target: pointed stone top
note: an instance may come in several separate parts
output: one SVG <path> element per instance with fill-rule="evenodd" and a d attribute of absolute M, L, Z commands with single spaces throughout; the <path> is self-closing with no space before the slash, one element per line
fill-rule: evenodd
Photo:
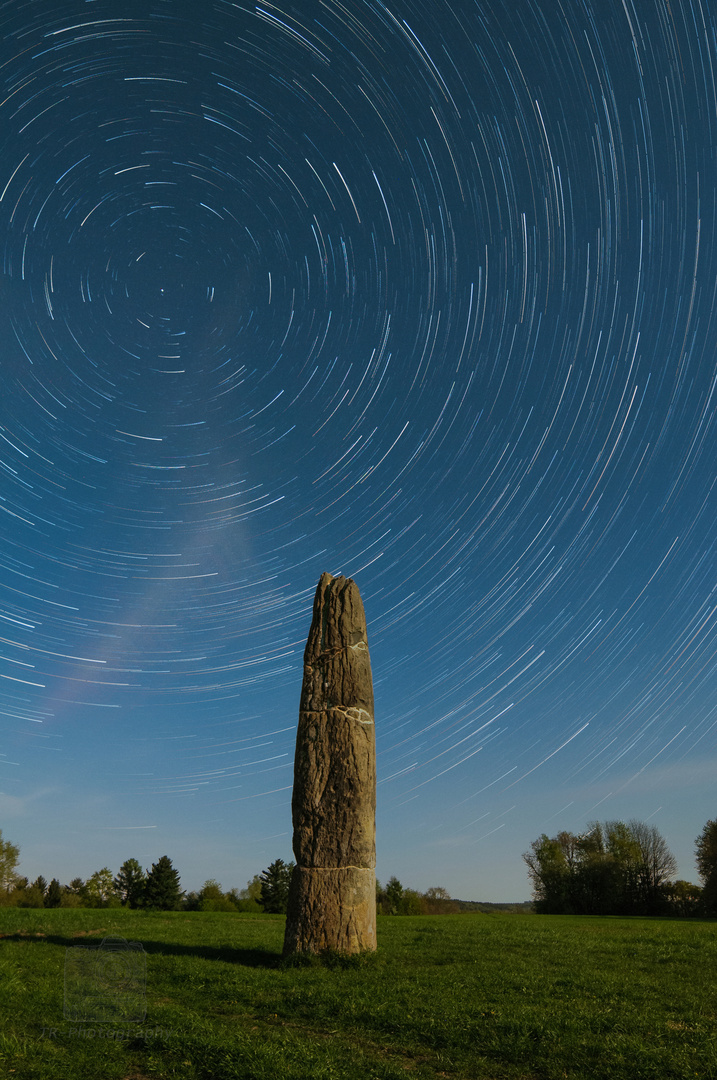
<path fill-rule="evenodd" d="M 361 706 L 373 713 L 373 694 L 367 638 L 365 613 L 358 587 L 353 580 L 342 575 L 336 577 L 326 572 L 321 575 L 314 598 L 313 615 L 304 655 L 304 680 L 301 709 L 311 711 L 324 708 L 328 705 Z"/>
<path fill-rule="evenodd" d="M 328 572 L 322 572 L 317 588 L 322 589 L 332 586 L 336 583 L 336 587 L 340 588 L 347 583 L 349 583 L 355 586 L 353 579 L 347 578 L 342 574 L 337 575 L 335 576 Z"/>

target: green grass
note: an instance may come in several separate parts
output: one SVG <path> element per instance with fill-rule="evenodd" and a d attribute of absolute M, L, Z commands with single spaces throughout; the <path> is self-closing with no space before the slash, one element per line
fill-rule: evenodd
<path fill-rule="evenodd" d="M 717 922 L 496 914 L 379 918 L 379 952 L 355 964 L 281 966 L 284 917 L 217 913 L 144 913 L 121 910 L 0 910 L 0 1075 L 9 1080 L 140 1080 L 175 1077 L 190 1080 L 391 1080 L 431 1078 L 645 1080 L 717 1079 Z M 111 935 L 141 942 L 147 955 L 146 1019 L 145 1023 L 80 1023 L 63 1019 L 65 949 Z"/>

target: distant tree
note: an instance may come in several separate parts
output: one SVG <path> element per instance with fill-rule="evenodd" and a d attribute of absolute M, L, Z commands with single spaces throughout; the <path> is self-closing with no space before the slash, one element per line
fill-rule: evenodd
<path fill-rule="evenodd" d="M 146 882 L 146 876 L 139 862 L 132 857 L 124 862 L 113 882 L 114 890 L 119 897 L 123 906 L 127 906 L 132 909 L 140 907 L 143 899 Z"/>
<path fill-rule="evenodd" d="M 82 897 L 85 906 L 96 908 L 114 906 L 113 902 L 119 905 L 119 899 L 114 889 L 114 884 L 111 870 L 106 867 L 91 875 L 83 886 Z"/>
<path fill-rule="evenodd" d="M 422 915 L 428 913 L 427 904 L 424 897 L 419 891 L 409 888 L 404 888 L 398 907 L 397 914 L 404 915 Z"/>
<path fill-rule="evenodd" d="M 261 876 L 257 874 L 248 882 L 246 887 L 240 890 L 233 888 L 226 894 L 231 900 L 236 910 L 247 913 L 257 913 L 263 910 L 260 900 L 262 884 Z"/>
<path fill-rule="evenodd" d="M 82 896 L 68 887 L 70 886 L 62 886 L 62 894 L 60 907 L 65 908 L 78 908 L 84 906 Z"/>
<path fill-rule="evenodd" d="M 700 914 L 702 891 L 700 887 L 681 879 L 667 884 L 665 894 L 669 912 L 677 916 L 684 917 L 694 916 Z"/>
<path fill-rule="evenodd" d="M 210 879 L 204 883 L 199 895 L 198 909 L 201 911 L 235 911 L 237 910 L 232 898 L 224 894 L 220 885 L 215 879 Z"/>
<path fill-rule="evenodd" d="M 44 897 L 42 892 L 36 885 L 25 884 L 23 887 L 13 890 L 12 897 L 16 906 L 23 908 L 44 908 Z M 27 882 L 26 878 L 22 881 Z"/>
<path fill-rule="evenodd" d="M 276 859 L 261 875 L 261 885 L 260 902 L 265 913 L 285 914 L 287 907 L 289 888 L 294 863 L 285 864 L 282 859 Z"/>
<path fill-rule="evenodd" d="M 676 861 L 656 827 L 637 821 L 609 821 L 603 824 L 591 822 L 585 832 L 577 836 L 563 831 L 553 838 L 542 835 L 523 856 L 533 885 L 534 902 L 537 911 L 547 913 L 602 914 L 658 914 L 667 909 L 667 883 L 676 870 Z"/>
<path fill-rule="evenodd" d="M 384 891 L 389 914 L 398 914 L 399 912 L 404 891 L 403 887 L 397 877 L 393 876 L 389 879 Z"/>
<path fill-rule="evenodd" d="M 58 879 L 52 878 L 45 895 L 44 905 L 48 908 L 57 908 L 61 906 L 62 900 L 62 890 Z"/>
<path fill-rule="evenodd" d="M 570 880 L 568 886 L 568 902 L 570 911 L 580 914 L 613 914 L 621 910 L 624 891 L 618 854 L 610 849 L 610 830 L 608 826 L 604 827 L 598 822 L 591 822 L 585 832 L 579 835 L 576 842 L 577 854 L 576 862 L 570 869 Z M 623 823 L 610 823 L 615 828 Z"/>
<path fill-rule="evenodd" d="M 573 869 L 567 855 L 569 851 L 572 859 L 577 849 L 577 838 L 567 833 L 562 833 L 551 839 L 545 833 L 532 843 L 530 850 L 522 855 L 528 867 L 528 873 L 532 886 L 535 910 L 542 913 L 563 914 L 572 912 Z"/>
<path fill-rule="evenodd" d="M 19 861 L 20 850 L 18 846 L 2 839 L 2 832 L 0 829 L 0 888 L 7 893 L 12 889 L 17 880 L 16 867 Z"/>
<path fill-rule="evenodd" d="M 704 914 L 711 916 L 717 915 L 717 820 L 708 820 L 696 840 L 696 859 L 698 871 L 703 884 L 702 895 L 702 903 Z"/>
<path fill-rule="evenodd" d="M 85 905 L 84 894 L 84 880 L 76 876 L 68 885 L 62 885 L 62 901 L 61 906 L 70 908 L 80 907 Z"/>
<path fill-rule="evenodd" d="M 458 904 L 452 900 L 448 891 L 442 887 L 430 887 L 423 895 L 425 911 L 429 914 L 444 914 L 455 913 L 460 910 Z"/>
<path fill-rule="evenodd" d="M 178 871 L 173 868 L 171 860 L 166 856 L 162 856 L 153 866 L 147 877 L 144 898 L 144 906 L 151 909 L 164 910 L 177 910 L 180 906 L 183 894 L 180 888 Z"/>
<path fill-rule="evenodd" d="M 696 840 L 696 859 L 698 871 L 702 879 L 706 881 L 717 869 L 717 820 L 707 820 L 700 834 Z"/>
<path fill-rule="evenodd" d="M 459 903 L 451 899 L 447 889 L 435 885 L 422 893 L 417 890 L 403 886 L 396 877 L 392 876 L 384 887 L 376 878 L 376 910 L 379 915 L 402 915 L 445 914 L 456 913 L 460 911 Z"/>
<path fill-rule="evenodd" d="M 9 891 L 3 894 L 3 906 L 24 906 L 37 907 L 43 905 L 37 903 L 37 898 L 27 892 L 31 887 L 28 877 L 23 876 L 17 876 L 15 880 L 14 885 Z"/>
<path fill-rule="evenodd" d="M 451 898 L 449 892 L 443 887 L 431 887 L 424 892 L 424 896 L 427 900 L 444 901 L 449 901 Z"/>
<path fill-rule="evenodd" d="M 639 852 L 637 863 L 636 886 L 636 906 L 639 913 L 658 915 L 667 910 L 667 885 L 677 870 L 677 861 L 656 826 L 633 820 L 629 824 L 629 829 Z"/>
<path fill-rule="evenodd" d="M 44 898 L 47 887 L 47 882 L 45 878 L 41 874 L 32 885 L 40 891 Z"/>
<path fill-rule="evenodd" d="M 607 880 L 605 892 L 602 901 L 604 909 L 613 914 L 633 914 L 642 909 L 639 892 L 641 853 L 640 847 L 629 825 L 621 821 L 607 821 L 604 826 L 605 854 L 608 868 L 605 872 Z"/>
<path fill-rule="evenodd" d="M 459 903 L 451 899 L 449 892 L 444 887 L 434 886 L 423 892 L 405 886 L 393 875 L 384 886 L 376 879 L 376 910 L 379 915 L 429 915 L 458 913 L 461 909 Z"/>
<path fill-rule="evenodd" d="M 199 894 L 201 899 L 205 900 L 216 900 L 221 899 L 224 895 L 221 885 L 216 879 L 209 879 L 204 882 Z"/>
<path fill-rule="evenodd" d="M 247 883 L 247 886 L 239 892 L 239 900 L 252 900 L 258 903 L 260 900 L 262 885 L 262 880 L 261 875 L 257 874 Z"/>

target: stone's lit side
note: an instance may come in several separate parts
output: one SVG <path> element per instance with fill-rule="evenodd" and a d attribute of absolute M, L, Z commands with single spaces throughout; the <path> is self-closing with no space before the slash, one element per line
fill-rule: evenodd
<path fill-rule="evenodd" d="M 304 656 L 304 670 L 296 748 L 292 805 L 294 854 L 296 863 L 291 882 L 283 953 L 334 951 L 354 952 L 376 949 L 375 860 L 376 773 L 373 689 L 363 604 L 354 580 L 323 573 L 314 598 L 313 617 Z"/>

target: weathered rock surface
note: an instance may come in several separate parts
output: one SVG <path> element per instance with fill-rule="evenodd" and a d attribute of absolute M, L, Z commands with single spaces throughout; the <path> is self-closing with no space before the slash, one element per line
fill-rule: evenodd
<path fill-rule="evenodd" d="M 376 948 L 375 893 L 375 816 L 376 794 L 374 700 L 364 611 L 357 585 L 350 579 L 322 574 L 314 599 L 313 617 L 304 656 L 304 672 L 297 736 L 292 804 L 293 844 L 296 865 L 291 882 L 284 947 L 285 954 L 303 951 L 319 952 L 330 949 L 352 952 Z"/>
<path fill-rule="evenodd" d="M 375 869 L 350 867 L 325 870 L 296 867 L 292 873 L 287 914 L 284 953 L 305 952 L 319 953 L 330 950 L 352 953 L 376 949 L 376 931 Z"/>

